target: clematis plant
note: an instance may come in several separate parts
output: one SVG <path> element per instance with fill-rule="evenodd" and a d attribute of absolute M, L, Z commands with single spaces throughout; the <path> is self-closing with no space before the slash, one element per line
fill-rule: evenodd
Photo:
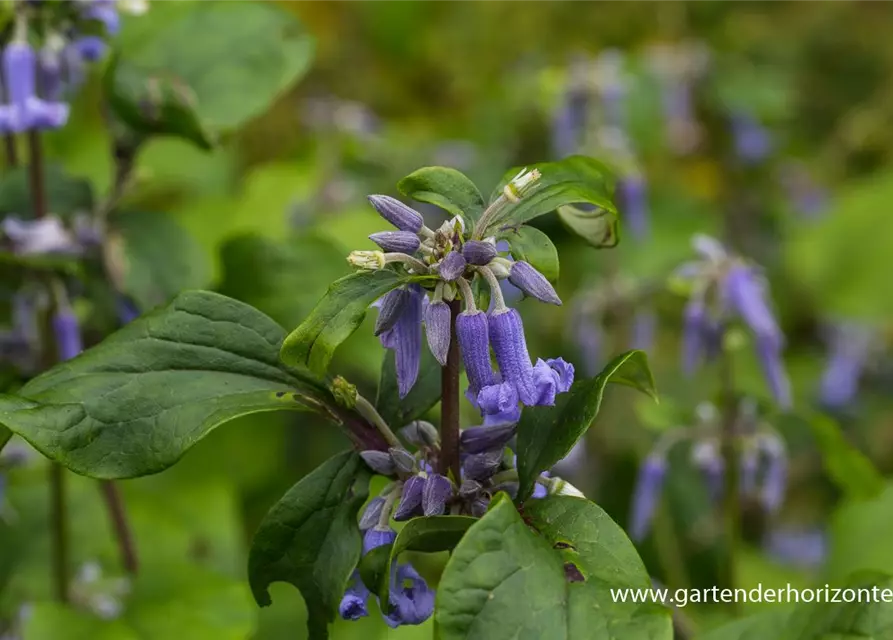
<path fill-rule="evenodd" d="M 441 638 L 591 637 L 592 629 L 666 639 L 673 637 L 669 609 L 611 601 L 609 588 L 648 588 L 651 580 L 623 530 L 577 489 L 549 471 L 570 452 L 596 417 L 608 382 L 619 383 L 655 395 L 644 353 L 633 350 L 616 358 L 594 378 L 576 379 L 573 366 L 560 357 L 542 358 L 528 348 L 521 312 L 505 302 L 502 280 L 540 302 L 559 306 L 557 253 L 547 235 L 526 223 L 551 211 L 594 247 L 613 246 L 617 238 L 611 179 L 602 165 L 589 157 L 573 157 L 509 172 L 487 200 L 467 177 L 452 169 L 428 166 L 407 176 L 397 186 L 405 198 L 432 203 L 447 211 L 444 222 L 432 224 L 404 201 L 385 195 L 369 196 L 371 208 L 393 227 L 369 236 L 379 249 L 352 251 L 347 258 L 356 271 L 334 283 L 304 322 L 289 334 L 254 307 L 212 292 L 192 291 L 131 322 L 103 342 L 28 382 L 15 396 L 0 396 L 0 420 L 45 455 L 77 472 L 99 478 L 129 478 L 163 471 L 217 425 L 245 413 L 275 410 L 308 411 L 339 425 L 354 446 L 326 461 L 291 488 L 269 512 L 254 536 L 248 563 L 248 581 L 259 605 L 270 605 L 269 584 L 284 580 L 299 589 L 307 604 L 310 638 L 326 638 L 336 617 L 353 620 L 378 612 L 390 627 L 421 624 L 433 616 Z M 374 329 L 386 351 L 375 401 L 329 368 L 335 350 L 361 325 L 370 308 L 378 309 Z M 405 552 L 451 552 L 440 577 L 422 572 Z M 464 396 L 481 418 L 463 429 L 459 409 Z M 469 386 L 460 387 L 463 364 Z M 430 413 L 439 404 L 439 421 Z"/>

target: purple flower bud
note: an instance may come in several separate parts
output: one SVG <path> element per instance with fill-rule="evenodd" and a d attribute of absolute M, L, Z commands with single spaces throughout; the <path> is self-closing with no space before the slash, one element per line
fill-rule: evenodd
<path fill-rule="evenodd" d="M 563 158 L 578 152 L 582 143 L 588 118 L 589 97 L 585 91 L 577 87 L 569 87 L 553 121 L 552 130 L 552 140 L 553 152 L 557 158 Z"/>
<path fill-rule="evenodd" d="M 618 193 L 622 208 L 622 212 L 626 217 L 627 224 L 634 238 L 641 240 L 647 236 L 649 230 L 647 188 L 644 178 L 641 174 L 635 173 L 622 178 L 618 185 Z"/>
<path fill-rule="evenodd" d="M 783 505 L 787 482 L 787 460 L 784 447 L 776 437 L 762 441 L 763 448 L 768 460 L 761 493 L 761 502 L 765 510 L 769 513 L 774 513 Z"/>
<path fill-rule="evenodd" d="M 418 233 L 424 225 L 424 221 L 421 214 L 398 200 L 389 196 L 381 195 L 372 195 L 367 198 L 380 215 L 398 229 Z"/>
<path fill-rule="evenodd" d="M 420 243 L 420 239 L 415 233 L 407 231 L 386 231 L 370 234 L 369 239 L 376 243 L 383 251 L 405 253 L 410 255 L 414 253 L 419 249 Z"/>
<path fill-rule="evenodd" d="M 792 403 L 790 382 L 785 371 L 781 356 L 781 343 L 772 336 L 757 336 L 756 341 L 757 354 L 762 366 L 770 390 L 781 408 L 786 409 L 790 408 Z"/>
<path fill-rule="evenodd" d="M 460 486 L 458 492 L 459 497 L 463 499 L 467 499 L 477 495 L 482 491 L 483 485 L 478 481 L 470 479 L 465 479 Z"/>
<path fill-rule="evenodd" d="M 803 530 L 774 530 L 769 533 L 765 542 L 765 546 L 770 556 L 784 563 L 809 568 L 819 567 L 824 563 L 828 553 L 828 539 L 826 533 L 820 529 L 807 529 Z"/>
<path fill-rule="evenodd" d="M 466 312 L 459 313 L 456 320 L 456 332 L 462 355 L 472 395 L 476 398 L 480 390 L 495 383 L 495 378 L 490 359 L 488 320 L 487 315 L 480 311 Z"/>
<path fill-rule="evenodd" d="M 500 449 L 491 449 L 481 453 L 468 455 L 463 461 L 462 468 L 464 478 L 483 482 L 493 476 L 499 468 L 503 460 L 503 451 Z"/>
<path fill-rule="evenodd" d="M 389 454 L 381 451 L 374 450 L 360 451 L 360 456 L 369 467 L 377 473 L 388 476 L 395 474 L 395 466 L 394 462 Z"/>
<path fill-rule="evenodd" d="M 524 261 L 515 261 L 512 265 L 509 275 L 509 281 L 523 292 L 528 295 L 544 302 L 560 306 L 562 304 L 560 299 L 552 286 L 544 276 L 528 263 Z"/>
<path fill-rule="evenodd" d="M 457 280 L 464 272 L 466 265 L 466 261 L 461 253 L 453 251 L 447 254 L 441 262 L 438 268 L 438 272 L 443 280 L 451 282 Z"/>
<path fill-rule="evenodd" d="M 494 259 L 498 254 L 497 250 L 494 244 L 490 242 L 473 240 L 469 240 L 464 245 L 462 249 L 462 254 L 468 264 L 481 266 L 486 265 Z"/>
<path fill-rule="evenodd" d="M 120 17 L 118 12 L 113 4 L 109 4 L 94 2 L 84 8 L 83 16 L 87 19 L 97 20 L 103 24 L 108 35 L 116 35 L 120 30 Z"/>
<path fill-rule="evenodd" d="M 422 496 L 425 483 L 425 478 L 419 475 L 415 475 L 406 480 L 403 487 L 400 503 L 394 513 L 393 517 L 395 521 L 405 521 L 417 514 L 422 504 Z"/>
<path fill-rule="evenodd" d="M 375 525 L 366 531 L 363 541 L 363 554 L 365 555 L 375 548 L 393 543 L 396 538 L 396 532 L 389 527 L 383 527 L 380 525 Z"/>
<path fill-rule="evenodd" d="M 489 318 L 489 334 L 495 356 L 504 380 L 512 383 L 515 387 L 522 403 L 527 406 L 534 406 L 538 396 L 533 379 L 533 370 L 526 343 L 522 321 L 519 313 L 515 309 L 509 308 L 504 311 L 491 314 Z"/>
<path fill-rule="evenodd" d="M 683 372 L 687 375 L 692 375 L 707 350 L 705 326 L 710 322 L 703 298 L 699 296 L 693 296 L 685 306 L 682 339 L 682 360 Z"/>
<path fill-rule="evenodd" d="M 400 430 L 399 433 L 406 441 L 418 447 L 432 447 L 439 444 L 439 435 L 437 429 L 431 423 L 424 421 L 414 421 Z"/>
<path fill-rule="evenodd" d="M 349 584 L 339 606 L 339 613 L 342 619 L 354 621 L 369 615 L 366 605 L 370 592 L 365 586 L 361 579 L 358 571 L 354 570 Z"/>
<path fill-rule="evenodd" d="M 386 502 L 385 498 L 380 497 L 376 497 L 370 501 L 364 510 L 359 522 L 359 528 L 361 531 L 365 531 L 378 523 L 379 520 Z"/>
<path fill-rule="evenodd" d="M 89 62 L 95 62 L 102 58 L 107 49 L 107 45 L 103 39 L 97 36 L 87 35 L 89 36 L 83 36 L 73 41 L 72 45 L 78 52 L 83 59 Z"/>
<path fill-rule="evenodd" d="M 462 452 L 472 454 L 493 450 L 501 451 L 514 436 L 518 425 L 511 423 L 505 423 L 500 425 L 473 427 L 462 430 L 460 436 L 460 448 Z"/>
<path fill-rule="evenodd" d="M 484 387 L 477 397 L 477 404 L 484 418 L 484 426 L 507 424 L 505 423 L 516 424 L 520 419 L 521 413 L 518 394 L 514 386 L 509 381 Z"/>
<path fill-rule="evenodd" d="M 398 471 L 405 473 L 410 473 L 414 470 L 416 461 L 412 454 L 405 450 L 396 448 L 390 448 L 389 451 L 390 457 Z"/>
<path fill-rule="evenodd" d="M 473 516 L 479 518 L 483 517 L 487 512 L 489 506 L 490 498 L 486 496 L 479 496 L 473 500 L 470 506 L 470 510 Z"/>
<path fill-rule="evenodd" d="M 35 52 L 26 42 L 13 41 L 3 50 L 3 63 L 8 105 L 4 107 L 4 119 L 10 130 L 17 133 L 31 129 L 59 128 L 67 122 L 69 111 L 68 105 L 55 102 L 46 102 L 36 96 L 36 80 L 37 64 Z"/>
<path fill-rule="evenodd" d="M 424 516 L 441 515 L 445 513 L 447 501 L 452 498 L 452 484 L 448 478 L 438 474 L 431 474 L 426 478 L 422 494 L 422 505 Z"/>
<path fill-rule="evenodd" d="M 436 301 L 429 304 L 425 310 L 425 323 L 428 346 L 435 358 L 442 366 L 446 365 L 451 339 L 451 311 L 449 305 L 442 301 Z"/>
<path fill-rule="evenodd" d="M 57 348 L 58 360 L 63 361 L 71 359 L 78 355 L 83 349 L 79 324 L 75 315 L 69 311 L 60 311 L 53 317 L 52 324 Z"/>
<path fill-rule="evenodd" d="M 392 329 L 409 303 L 412 297 L 409 291 L 403 288 L 398 288 L 389 292 L 382 297 L 379 309 L 379 313 L 374 330 L 374 335 L 379 336 L 384 332 Z"/>
<path fill-rule="evenodd" d="M 580 353 L 580 362 L 585 373 L 590 376 L 596 375 L 600 370 L 602 347 L 604 337 L 601 328 L 594 317 L 579 312 L 574 314 L 571 330 L 577 347 Z"/>
<path fill-rule="evenodd" d="M 419 374 L 421 354 L 421 345 L 422 309 L 425 296 L 421 289 L 418 285 L 411 285 L 408 290 L 410 297 L 393 328 L 383 332 L 380 336 L 380 340 L 383 346 L 395 351 L 396 371 L 400 398 L 404 398 L 414 386 Z"/>
<path fill-rule="evenodd" d="M 408 564 L 403 564 L 392 570 L 390 593 L 390 609 L 384 616 L 385 621 L 392 629 L 402 625 L 417 625 L 423 623 L 433 614 L 435 602 L 435 593 L 412 567 Z"/>
<path fill-rule="evenodd" d="M 724 461 L 720 454 L 716 445 L 713 441 L 702 441 L 697 444 L 693 450 L 692 455 L 694 464 L 700 470 L 706 485 L 707 491 L 713 501 L 720 499 L 722 495 L 724 482 Z"/>
<path fill-rule="evenodd" d="M 874 333 L 869 328 L 858 325 L 849 325 L 843 324 L 834 327 L 830 345 L 831 353 L 821 380 L 820 388 L 821 400 L 826 407 L 837 408 L 845 406 L 855 398 L 860 377 L 869 357 Z"/>
<path fill-rule="evenodd" d="M 750 165 L 765 159 L 771 152 L 772 144 L 768 131 L 750 114 L 739 112 L 732 115 L 732 130 L 736 152 L 739 158 Z"/>
<path fill-rule="evenodd" d="M 651 454 L 645 460 L 640 467 L 631 511 L 630 536 L 634 541 L 639 542 L 644 539 L 648 532 L 660 497 L 667 469 L 666 459 L 662 455 Z"/>

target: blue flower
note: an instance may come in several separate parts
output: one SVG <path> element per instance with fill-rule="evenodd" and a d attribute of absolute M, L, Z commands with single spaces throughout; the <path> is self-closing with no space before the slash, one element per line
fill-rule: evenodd
<path fill-rule="evenodd" d="M 396 532 L 389 527 L 376 524 L 367 530 L 363 539 L 363 555 L 367 554 L 373 549 L 393 543 L 396 538 Z"/>
<path fill-rule="evenodd" d="M 622 207 L 621 211 L 625 216 L 628 228 L 635 239 L 641 240 L 647 237 L 649 230 L 649 213 L 646 182 L 643 175 L 639 173 L 632 173 L 620 179 L 617 186 L 619 199 Z"/>
<path fill-rule="evenodd" d="M 650 454 L 640 466 L 631 512 L 630 527 L 630 536 L 635 541 L 641 541 L 647 534 L 659 501 L 667 469 L 666 459 L 660 454 Z"/>
<path fill-rule="evenodd" d="M 402 625 L 417 625 L 424 622 L 433 614 L 435 601 L 435 591 L 429 587 L 425 581 L 410 564 L 402 564 L 392 569 L 392 574 L 390 590 L 390 609 L 384 616 L 385 621 L 392 629 Z"/>
<path fill-rule="evenodd" d="M 423 302 L 426 296 L 418 285 L 410 285 L 407 290 L 409 296 L 403 309 L 394 325 L 391 329 L 380 334 L 380 340 L 383 346 L 394 350 L 399 394 L 401 398 L 405 397 L 413 387 L 418 377 L 420 367 L 422 340 L 422 324 Z"/>
<path fill-rule="evenodd" d="M 354 569 L 348 588 L 347 588 L 339 606 L 339 613 L 342 618 L 346 620 L 356 621 L 362 617 L 368 616 L 368 610 L 366 604 L 369 597 L 370 593 L 362 581 L 358 571 Z"/>
<path fill-rule="evenodd" d="M 484 387 L 477 396 L 477 404 L 484 418 L 484 426 L 519 422 L 521 415 L 518 393 L 514 385 L 508 382 L 504 382 Z"/>
<path fill-rule="evenodd" d="M 830 342 L 830 355 L 821 379 L 820 388 L 820 400 L 826 407 L 838 408 L 848 405 L 856 396 L 859 380 L 870 354 L 874 332 L 866 327 L 853 324 L 839 324 L 834 327 Z"/>
<path fill-rule="evenodd" d="M 62 310 L 55 314 L 52 320 L 52 325 L 56 343 L 59 361 L 63 361 L 68 360 L 78 355 L 83 349 L 80 327 L 76 316 L 69 310 Z"/>
<path fill-rule="evenodd" d="M 754 164 L 766 158 L 772 152 L 772 142 L 768 131 L 750 114 L 738 111 L 732 114 L 731 119 L 735 150 L 739 158 L 749 164 Z"/>
<path fill-rule="evenodd" d="M 456 321 L 456 333 L 469 383 L 470 400 L 476 406 L 478 393 L 484 388 L 496 383 L 490 359 L 490 344 L 487 315 L 481 311 L 466 311 L 458 314 Z"/>
<path fill-rule="evenodd" d="M 59 128 L 67 122 L 69 114 L 68 104 L 46 101 L 38 97 L 36 91 L 37 63 L 35 52 L 26 41 L 14 40 L 3 51 L 2 55 L 6 94 L 9 102 L 0 109 L 0 127 L 10 132 L 17 133 L 33 129 L 41 130 Z"/>

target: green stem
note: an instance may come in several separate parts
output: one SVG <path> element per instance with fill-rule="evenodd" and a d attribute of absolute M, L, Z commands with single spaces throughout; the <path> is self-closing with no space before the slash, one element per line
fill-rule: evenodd
<path fill-rule="evenodd" d="M 457 317 L 461 307 L 459 301 L 455 300 L 450 302 L 451 318 L 450 322 L 451 338 L 446 364 L 441 370 L 441 422 L 440 426 L 441 444 L 441 453 L 438 461 L 439 473 L 447 477 L 451 474 L 455 482 L 460 482 L 461 474 L 459 451 L 460 421 L 459 402 L 460 355 L 455 326 Z"/>
<path fill-rule="evenodd" d="M 122 564 L 129 575 L 136 575 L 138 568 L 138 561 L 135 544 L 127 518 L 123 500 L 117 487 L 111 480 L 101 480 L 100 485 L 101 491 L 109 513 L 119 548 Z"/>
<path fill-rule="evenodd" d="M 28 133 L 29 161 L 29 183 L 33 209 L 35 218 L 44 218 L 47 214 L 47 205 L 43 159 L 42 146 L 39 132 L 31 129 Z"/>
<path fill-rule="evenodd" d="M 740 526 L 740 487 L 739 458 L 736 423 L 737 419 L 737 401 L 734 384 L 733 365 L 731 356 L 724 344 L 720 360 L 721 408 L 721 441 L 725 472 L 722 509 L 725 526 L 726 552 L 722 574 L 725 587 L 735 589 L 737 582 L 736 570 L 737 560 L 737 544 Z M 733 611 L 738 612 L 738 604 L 732 602 Z"/>
<path fill-rule="evenodd" d="M 357 394 L 355 407 L 358 413 L 375 426 L 391 447 L 402 448 L 402 445 L 390 428 L 371 403 L 361 395 Z"/>

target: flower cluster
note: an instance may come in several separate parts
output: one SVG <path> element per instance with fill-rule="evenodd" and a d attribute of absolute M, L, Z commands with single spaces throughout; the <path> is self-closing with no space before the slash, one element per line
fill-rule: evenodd
<path fill-rule="evenodd" d="M 780 406 L 788 409 L 791 404 L 790 384 L 781 359 L 784 338 L 770 308 L 765 281 L 757 267 L 729 254 L 719 242 L 707 236 L 696 235 L 692 244 L 701 257 L 698 261 L 686 263 L 675 274 L 690 285 L 691 293 L 684 312 L 683 341 L 683 370 L 691 374 L 702 360 L 714 358 L 720 351 L 727 326 L 733 318 L 739 318 L 748 326 L 754 335 L 757 354 L 769 387 Z"/>
<path fill-rule="evenodd" d="M 120 28 L 120 19 L 115 0 L 69 0 L 61 3 L 27 2 L 17 3 L 15 23 L 10 41 L 2 49 L 2 70 L 4 102 L 0 107 L 0 133 L 19 133 L 31 130 L 57 129 L 67 124 L 69 112 L 66 96 L 83 82 L 85 63 L 99 60 L 106 51 L 106 38 L 117 34 Z M 29 41 L 29 22 L 41 23 L 42 46 L 36 51 Z M 134 7 L 138 12 L 142 7 Z"/>
<path fill-rule="evenodd" d="M 521 404 L 531 406 L 553 405 L 557 393 L 567 391 L 573 381 L 573 367 L 561 358 L 532 362 L 527 349 L 522 319 L 518 311 L 506 305 L 499 280 L 507 280 L 527 295 L 549 304 L 562 304 L 550 282 L 529 263 L 501 256 L 495 237 L 480 237 L 499 220 L 500 209 L 518 200 L 537 182 L 540 173 L 523 171 L 505 186 L 504 192 L 481 217 L 473 231 L 466 230 L 461 216 L 446 222 L 435 231 L 427 227 L 421 214 L 394 198 L 379 195 L 368 198 L 377 212 L 397 229 L 370 235 L 381 251 L 353 251 L 348 258 L 349 264 L 362 269 L 380 269 L 393 265 L 414 276 L 422 276 L 419 283 L 400 286 L 378 300 L 379 314 L 375 328 L 383 346 L 395 352 L 398 385 L 401 398 L 410 392 L 419 374 L 423 324 L 429 349 L 441 365 L 446 365 L 451 343 L 452 313 L 449 302 L 461 299 L 465 309 L 455 318 L 455 330 L 469 382 L 467 397 L 482 413 L 485 425 L 518 422 Z M 479 308 L 471 285 L 477 278 L 489 287 L 491 306 L 486 312 Z M 493 369 L 490 352 L 492 346 L 499 371 Z"/>
<path fill-rule="evenodd" d="M 690 441 L 690 462 L 702 475 L 705 487 L 712 500 L 719 501 L 724 491 L 725 462 L 720 449 L 720 439 L 716 408 L 706 404 L 698 407 L 698 423 L 694 428 L 674 430 L 659 440 L 640 467 L 632 504 L 629 530 L 632 540 L 641 541 L 647 535 L 659 501 L 669 467 L 668 455 L 671 449 L 680 442 Z M 787 482 L 787 456 L 784 441 L 767 425 L 758 423 L 753 409 L 745 404 L 739 413 L 736 426 L 736 438 L 738 442 L 740 478 L 739 492 L 743 495 L 755 495 L 767 513 L 774 514 L 782 506 Z"/>
<path fill-rule="evenodd" d="M 424 421 L 415 421 L 399 430 L 402 440 L 417 449 L 414 454 L 402 446 L 393 447 L 387 452 L 371 450 L 361 452 L 361 457 L 374 472 L 394 479 L 378 495 L 368 502 L 359 520 L 359 527 L 363 535 L 363 553 L 394 542 L 396 534 L 390 523 L 406 521 L 414 517 L 466 513 L 480 518 L 487 511 L 491 497 L 502 490 L 515 498 L 519 486 L 515 458 L 507 446 L 515 435 L 516 425 L 480 426 L 463 429 L 460 438 L 461 477 L 459 487 L 449 478 L 434 471 L 440 447 L 438 432 L 434 426 Z M 390 608 L 382 614 L 390 626 L 420 624 L 432 614 L 435 594 L 410 564 L 396 564 L 391 569 Z M 355 620 L 368 614 L 367 603 L 370 593 L 356 572 L 341 602 L 340 611 L 342 618 Z M 532 497 L 536 499 L 552 495 L 583 496 L 577 489 L 560 478 L 544 473 L 539 478 Z"/>

